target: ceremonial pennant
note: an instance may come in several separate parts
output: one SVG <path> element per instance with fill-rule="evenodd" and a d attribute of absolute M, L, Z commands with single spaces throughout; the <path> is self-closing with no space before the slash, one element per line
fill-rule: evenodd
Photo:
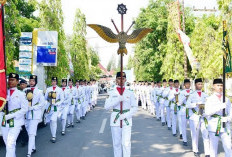
<path fill-rule="evenodd" d="M 3 20 L 4 16 L 3 11 L 3 6 L 1 3 L 0 14 L 0 82 L 1 86 L 0 91 L 0 112 L 3 109 L 6 102 L 6 91 L 7 93 L 6 84 L 6 73 L 5 68 L 6 70 L 5 64 L 5 60 L 4 43 L 4 24 Z"/>
<path fill-rule="evenodd" d="M 225 73 L 229 73 L 232 72 L 231 61 L 231 56 L 229 44 L 228 37 L 227 28 L 226 21 L 223 21 L 223 41 L 222 45 L 223 43 L 224 56 L 226 61 L 225 68 Z"/>

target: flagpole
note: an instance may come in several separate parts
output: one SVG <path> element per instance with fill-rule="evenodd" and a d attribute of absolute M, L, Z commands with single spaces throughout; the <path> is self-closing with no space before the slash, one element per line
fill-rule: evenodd
<path fill-rule="evenodd" d="M 225 99 L 226 89 L 225 91 L 226 87 L 226 81 L 225 74 L 226 76 L 225 68 L 226 64 L 225 66 L 226 62 L 226 57 L 225 59 L 226 55 L 223 55 L 223 103 L 225 103 Z M 227 37 L 225 36 L 224 33 L 226 31 L 225 27 L 226 29 L 226 21 L 223 21 L 223 40 L 225 45 L 223 46 L 226 46 L 227 42 L 225 38 Z M 223 128 L 227 127 L 226 126 L 226 124 L 227 123 L 223 122 Z M 225 107 L 223 110 L 223 118 L 225 115 Z M 225 50 L 226 52 L 226 47 Z"/>

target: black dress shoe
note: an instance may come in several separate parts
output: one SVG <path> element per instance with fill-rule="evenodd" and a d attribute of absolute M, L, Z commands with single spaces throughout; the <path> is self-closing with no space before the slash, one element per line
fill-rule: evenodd
<path fill-rule="evenodd" d="M 178 136 L 176 135 L 178 134 L 173 134 L 174 137 Z"/>
<path fill-rule="evenodd" d="M 205 157 L 210 157 L 210 155 L 205 155 Z"/>
<path fill-rule="evenodd" d="M 85 120 L 85 117 L 83 115 L 83 120 Z"/>
<path fill-rule="evenodd" d="M 187 142 L 183 142 L 183 146 L 188 146 Z"/>
<path fill-rule="evenodd" d="M 168 130 L 171 130 L 171 127 L 168 127 Z"/>
<path fill-rule="evenodd" d="M 50 141 L 53 143 L 57 142 L 56 141 L 56 138 L 54 137 L 52 137 Z"/>
<path fill-rule="evenodd" d="M 180 134 L 180 139 L 183 139 L 182 134 Z"/>
<path fill-rule="evenodd" d="M 194 152 L 194 156 L 196 157 L 200 157 L 199 153 L 198 152 Z"/>
<path fill-rule="evenodd" d="M 65 135 L 65 131 L 62 131 L 61 134 L 63 137 Z"/>
<path fill-rule="evenodd" d="M 69 124 L 67 124 L 67 128 L 68 128 L 72 125 Z"/>
<path fill-rule="evenodd" d="M 36 153 L 36 149 L 32 149 L 32 154 Z"/>
<path fill-rule="evenodd" d="M 165 124 L 166 123 L 162 122 L 162 126 L 165 126 Z"/>
<path fill-rule="evenodd" d="M 73 129 L 74 125 L 74 124 L 72 123 L 71 125 Z"/>
<path fill-rule="evenodd" d="M 82 121 L 78 120 L 77 119 L 76 123 L 80 123 Z"/>

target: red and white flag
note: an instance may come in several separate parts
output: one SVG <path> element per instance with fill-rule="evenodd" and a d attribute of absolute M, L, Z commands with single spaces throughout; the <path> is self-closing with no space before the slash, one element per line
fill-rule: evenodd
<path fill-rule="evenodd" d="M 3 109 L 6 102 L 7 89 L 6 86 L 6 73 L 5 60 L 4 43 L 4 28 L 3 24 L 4 24 L 3 20 L 4 16 L 3 11 L 3 6 L 1 3 L 0 12 L 0 112 Z"/>

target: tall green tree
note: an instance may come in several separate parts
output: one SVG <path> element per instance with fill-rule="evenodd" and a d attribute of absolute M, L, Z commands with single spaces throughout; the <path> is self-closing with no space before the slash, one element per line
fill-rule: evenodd
<path fill-rule="evenodd" d="M 57 66 L 55 67 L 46 67 L 47 73 L 47 84 L 49 84 L 52 76 L 57 76 L 59 80 L 66 77 L 69 73 L 68 56 L 65 49 L 64 43 L 66 38 L 65 37 L 63 26 L 64 21 L 62 9 L 61 0 L 42 0 L 40 4 L 40 10 L 41 28 L 43 28 L 50 31 L 57 31 L 58 33 L 58 49 Z"/>
<path fill-rule="evenodd" d="M 136 20 L 136 24 L 135 28 L 140 28 L 145 27 L 154 29 L 153 30 L 153 32 L 149 33 L 144 39 L 135 46 L 135 54 L 133 59 L 135 64 L 134 64 L 136 79 L 139 80 L 159 80 L 162 78 L 162 74 L 160 73 L 160 69 L 162 65 L 164 56 L 165 56 L 166 47 L 165 46 L 167 42 L 167 35 L 166 37 L 167 32 L 168 18 L 167 20 L 168 15 L 168 11 L 166 5 L 172 0 L 160 0 L 154 1 L 150 0 L 148 7 L 144 9 L 141 9 L 141 11 L 139 15 Z"/>
<path fill-rule="evenodd" d="M 75 18 L 73 26 L 73 32 L 72 36 L 70 53 L 72 58 L 72 62 L 74 67 L 74 77 L 80 79 L 89 79 L 90 69 L 91 65 L 89 63 L 90 59 L 89 61 L 90 54 L 88 54 L 87 47 L 87 42 L 85 37 L 86 35 L 86 20 L 85 15 L 79 10 L 81 9 L 77 9 L 75 14 Z"/>

